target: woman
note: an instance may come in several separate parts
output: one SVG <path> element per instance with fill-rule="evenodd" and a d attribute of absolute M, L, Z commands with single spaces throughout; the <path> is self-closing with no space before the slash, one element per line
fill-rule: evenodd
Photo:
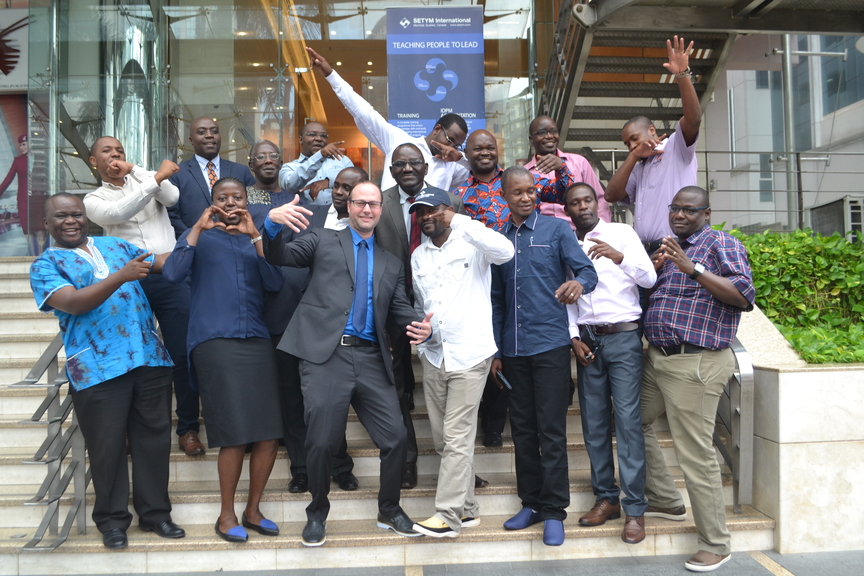
<path fill-rule="evenodd" d="M 0 185 L 0 197 L 2 197 L 17 175 L 17 201 L 19 221 L 28 244 L 28 250 L 31 256 L 39 256 L 45 243 L 45 230 L 42 215 L 42 211 L 45 198 L 43 193 L 28 191 L 28 136 L 25 134 L 18 137 L 18 145 L 21 155 L 15 157 L 5 178 Z"/>
<path fill-rule="evenodd" d="M 221 507 L 214 531 L 229 542 L 245 542 L 248 538 L 245 527 L 270 536 L 278 535 L 278 526 L 263 516 L 259 509 L 260 500 L 273 466 L 282 431 L 275 355 L 263 317 L 264 291 L 279 292 L 284 280 L 281 269 L 265 262 L 260 236 L 248 212 L 245 186 L 238 180 L 227 176 L 216 182 L 212 189 L 213 205 L 206 209 L 194 226 L 182 234 L 162 271 L 169 282 L 179 283 L 190 273 L 192 292 L 188 338 L 191 365 L 190 380 L 198 380 L 209 447 L 220 447 L 218 459 Z M 250 488 L 241 527 L 234 510 L 234 499 L 246 448 L 248 443 L 254 443 L 250 460 Z"/>

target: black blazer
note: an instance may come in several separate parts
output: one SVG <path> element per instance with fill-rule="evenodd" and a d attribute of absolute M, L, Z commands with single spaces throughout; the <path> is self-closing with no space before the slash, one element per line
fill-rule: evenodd
<path fill-rule="evenodd" d="M 206 182 L 195 156 L 180 164 L 180 170 L 169 178 L 170 182 L 178 188 L 180 193 L 178 202 L 167 210 L 177 238 L 187 229 L 192 227 L 198 220 L 205 209 L 212 204 L 211 194 L 208 181 Z M 232 162 L 221 157 L 220 162 L 220 177 L 230 176 L 236 178 L 248 186 L 254 184 L 255 179 L 248 166 Z"/>
<path fill-rule="evenodd" d="M 344 332 L 353 301 L 354 279 L 354 253 L 351 228 L 340 230 L 317 229 L 289 243 L 283 241 L 280 234 L 270 242 L 264 237 L 266 258 L 271 264 L 295 267 L 308 267 L 312 270 L 310 282 L 277 348 L 314 364 L 322 364 L 332 356 Z M 404 268 L 397 258 L 380 247 L 376 237 L 374 257 L 373 285 L 375 326 L 383 363 L 391 383 L 395 383 L 392 368 L 392 361 L 385 328 L 388 317 L 403 327 L 421 319 L 409 302 L 405 292 Z"/>

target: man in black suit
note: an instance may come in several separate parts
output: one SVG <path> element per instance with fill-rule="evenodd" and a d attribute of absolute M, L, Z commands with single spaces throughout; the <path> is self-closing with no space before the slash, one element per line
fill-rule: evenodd
<path fill-rule="evenodd" d="M 328 496 L 332 456 L 337 450 L 345 431 L 349 405 L 353 406 L 381 454 L 378 526 L 405 536 L 420 536 L 399 504 L 402 465 L 406 449 L 406 431 L 401 421 L 385 325 L 389 316 L 406 329 L 413 343 L 423 342 L 431 335 L 430 314 L 421 321 L 405 295 L 405 270 L 400 260 L 375 244 L 375 228 L 381 216 L 382 194 L 376 185 L 365 181 L 355 186 L 349 199 L 349 227 L 340 231 L 317 229 L 287 244 L 282 241 L 282 229 L 267 217 L 265 252 L 270 263 L 295 267 L 309 267 L 312 271 L 309 285 L 279 345 L 279 349 L 299 357 L 307 428 L 306 451 L 312 501 L 307 508 L 307 522 L 302 535 L 303 545 L 319 546 L 325 542 L 325 523 L 330 507 Z M 277 222 L 298 229 L 306 227 L 308 222 L 303 214 L 286 214 L 292 206 L 301 211 L 296 201 L 270 212 Z"/>
<path fill-rule="evenodd" d="M 172 225 L 178 238 L 187 228 L 192 228 L 206 208 L 212 204 L 211 187 L 218 179 L 228 176 L 235 177 L 247 186 L 253 185 L 256 180 L 247 166 L 219 158 L 221 146 L 221 136 L 218 125 L 212 118 L 200 117 L 191 124 L 189 138 L 195 153 L 194 157 L 180 164 L 180 170 L 168 180 L 180 190 L 180 200 L 168 210 Z"/>
<path fill-rule="evenodd" d="M 407 291 L 409 299 L 413 305 L 413 292 L 410 282 L 410 263 L 411 253 L 422 241 L 420 227 L 416 222 L 416 215 L 409 214 L 409 208 L 420 192 L 441 190 L 426 184 L 425 180 L 428 170 L 428 166 L 419 148 L 410 142 L 398 146 L 394 149 L 390 171 L 397 185 L 383 192 L 384 203 L 381 218 L 376 229 L 376 241 L 383 248 L 400 259 L 408 276 Z M 393 368 L 404 421 L 408 434 L 408 444 L 407 459 L 403 471 L 402 488 L 414 488 L 417 484 L 417 462 L 418 452 L 416 438 L 410 411 L 413 406 L 413 395 L 415 380 L 411 362 L 411 348 L 401 326 L 388 325 L 393 355 Z M 461 197 L 445 191 L 449 196 L 454 210 L 458 213 L 464 213 Z"/>

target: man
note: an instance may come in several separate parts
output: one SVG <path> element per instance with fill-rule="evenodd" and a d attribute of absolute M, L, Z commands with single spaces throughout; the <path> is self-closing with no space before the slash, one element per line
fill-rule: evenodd
<path fill-rule="evenodd" d="M 568 407 L 570 376 L 570 343 L 565 305 L 575 303 L 581 295 L 592 291 L 597 281 L 596 272 L 567 225 L 559 219 L 540 215 L 537 209 L 536 177 L 522 167 L 512 166 L 502 174 L 502 192 L 509 209 L 509 220 L 502 233 L 515 245 L 516 254 L 512 261 L 492 267 L 492 296 L 494 329 L 498 351 L 490 369 L 499 386 L 511 385 L 509 408 L 516 464 L 517 492 L 524 508 L 503 524 L 506 529 L 519 530 L 544 520 L 543 542 L 547 545 L 562 545 L 564 540 L 563 522 L 570 497 L 567 456 L 566 418 Z M 572 272 L 574 280 L 567 280 L 568 271 Z"/>
<path fill-rule="evenodd" d="M 742 311 L 752 309 L 755 293 L 746 250 L 738 240 L 710 226 L 710 205 L 707 191 L 694 185 L 679 190 L 668 209 L 668 224 L 677 238 L 670 236 L 664 239 L 654 259 L 658 271 L 658 281 L 651 295 L 645 322 L 645 335 L 650 345 L 645 359 L 641 403 L 647 465 L 646 497 L 649 505 L 645 515 L 677 520 L 686 519 L 684 503 L 667 468 L 652 425 L 662 413 L 666 412 L 677 458 L 685 479 L 698 535 L 698 551 L 684 564 L 688 570 L 702 572 L 714 570 L 731 559 L 730 536 L 725 524 L 725 510 L 720 471 L 712 441 L 718 401 L 735 366 L 734 355 L 730 349 Z"/>
<path fill-rule="evenodd" d="M 318 229 L 285 245 L 281 238 L 281 229 L 268 223 L 266 251 L 269 262 L 281 265 L 312 268 L 310 283 L 279 345 L 280 349 L 300 358 L 301 381 L 307 426 L 306 453 L 312 501 L 307 508 L 307 522 L 301 537 L 305 546 L 321 546 L 327 537 L 325 523 L 330 507 L 328 498 L 331 460 L 345 432 L 349 404 L 353 406 L 380 452 L 381 466 L 378 526 L 408 537 L 418 536 L 411 521 L 399 505 L 402 466 L 405 460 L 406 434 L 400 415 L 385 325 L 386 317 L 391 314 L 408 332 L 413 344 L 425 341 L 431 334 L 430 315 L 419 321 L 405 294 L 403 266 L 399 260 L 375 244 L 375 227 L 380 219 L 382 198 L 380 191 L 373 183 L 360 183 L 353 188 L 349 200 L 349 227 L 338 232 Z M 304 215 L 288 214 L 294 205 L 290 204 L 275 209 L 276 222 L 296 222 L 306 227 Z"/>
<path fill-rule="evenodd" d="M 345 149 L 337 147 L 345 141 L 330 143 L 326 127 L 320 123 L 312 121 L 302 127 L 299 139 L 302 153 L 296 160 L 282 166 L 278 176 L 283 189 L 300 191 L 308 204 L 329 205 L 332 201 L 332 188 L 335 178 L 342 169 L 353 166 L 351 160 L 345 156 Z"/>
<path fill-rule="evenodd" d="M 651 288 L 656 281 L 656 272 L 638 237 L 629 225 L 604 222 L 600 217 L 597 194 L 589 184 L 579 183 L 568 189 L 565 206 L 574 225 L 579 243 L 593 262 L 598 278 L 596 289 L 568 307 L 572 346 L 578 362 L 578 388 L 583 434 L 591 465 L 591 482 L 596 501 L 591 511 L 579 518 L 579 525 L 600 526 L 610 519 L 619 518 L 622 506 L 626 516 L 622 540 L 633 545 L 644 540 L 645 484 L 645 447 L 641 428 L 640 391 L 642 376 L 642 342 L 638 329 L 641 312 L 638 287 Z M 616 486 L 612 444 L 612 422 L 613 398 L 615 415 L 619 471 L 621 487 Z M 622 489 L 626 496 L 619 502 Z"/>
<path fill-rule="evenodd" d="M 693 41 L 685 48 L 684 39 L 674 35 L 673 41 L 667 41 L 668 62 L 663 64 L 678 84 L 684 114 L 678 123 L 676 131 L 664 142 L 665 134 L 658 138 L 655 126 L 645 116 L 637 116 L 626 123 L 622 130 L 622 140 L 630 152 L 626 159 L 610 180 L 604 196 L 608 202 L 624 202 L 634 205 L 634 228 L 650 255 L 659 248 L 662 239 L 672 233 L 669 227 L 666 211 L 673 196 L 683 187 L 696 185 L 697 175 L 696 145 L 698 138 L 702 113 L 689 68 L 689 53 L 693 47 Z"/>
<path fill-rule="evenodd" d="M 435 448 L 441 457 L 435 501 L 436 513 L 430 518 L 414 525 L 414 530 L 433 537 L 456 537 L 463 527 L 479 524 L 479 508 L 474 498 L 473 458 L 479 402 L 495 350 L 490 294 L 491 266 L 509 261 L 514 255 L 513 245 L 504 236 L 463 215 L 455 214 L 448 192 L 432 189 L 417 196 L 411 208 L 428 239 L 412 255 L 412 274 L 417 310 L 434 314 L 432 322 L 438 328 L 430 340 L 417 346 L 423 367 L 423 387 Z"/>
<path fill-rule="evenodd" d="M 67 358 L 66 368 L 72 400 L 87 447 L 95 495 L 92 516 L 107 548 L 125 548 L 128 544 L 126 532 L 133 518 L 128 508 L 130 486 L 126 450 L 132 456 L 133 502 L 142 529 L 166 538 L 183 538 L 185 531 L 172 522 L 168 492 L 171 422 L 171 361 L 167 351 L 157 336 L 150 308 L 138 281 L 152 272 L 160 272 L 165 255 L 156 256 L 121 239 L 106 236 L 89 238 L 85 205 L 77 196 L 60 192 L 49 198 L 45 206 L 45 226 L 56 243 L 33 262 L 30 272 L 31 285 L 40 311 L 53 311 L 60 324 Z"/>
<path fill-rule="evenodd" d="M 253 144 L 249 154 L 249 169 L 255 180 L 253 184 L 246 186 L 247 202 L 247 208 L 257 228 L 261 229 L 264 220 L 272 207 L 279 206 L 291 201 L 296 195 L 294 191 L 282 189 L 279 180 L 280 169 L 283 165 L 282 152 L 274 142 L 263 140 Z"/>
<path fill-rule="evenodd" d="M 332 204 L 328 207 L 327 218 L 323 227 L 334 230 L 341 230 L 349 225 L 348 206 L 348 197 L 356 184 L 369 179 L 368 175 L 365 170 L 357 167 L 350 167 L 344 169 L 336 176 L 332 190 Z"/>
<path fill-rule="evenodd" d="M 91 147 L 90 162 L 100 174 L 102 185 L 85 196 L 84 202 L 91 220 L 104 228 L 106 235 L 120 238 L 142 249 L 155 254 L 171 253 L 176 241 L 166 208 L 175 205 L 179 197 L 179 191 L 168 179 L 180 169 L 175 163 L 165 159 L 156 173 L 127 162 L 124 148 L 117 138 L 106 136 L 97 140 Z M 199 437 L 199 393 L 189 385 L 189 367 L 186 338 L 189 320 L 190 288 L 188 283 L 170 284 L 160 275 L 145 276 L 139 282 L 159 323 L 164 341 L 173 361 L 173 382 L 178 422 L 176 432 L 180 448 L 189 456 L 205 455 L 205 448 Z"/>
<path fill-rule="evenodd" d="M 430 186 L 425 181 L 428 171 L 428 166 L 420 150 L 415 144 L 407 143 L 396 147 L 393 152 L 390 173 L 397 185 L 383 191 L 384 203 L 380 220 L 376 229 L 376 241 L 381 247 L 401 260 L 406 270 L 411 270 L 410 260 L 412 252 L 420 245 L 421 231 L 415 215 L 409 214 L 409 209 L 417 196 L 423 191 L 440 191 L 449 196 L 456 212 L 462 212 L 462 202 L 458 197 L 438 188 Z M 393 354 L 393 368 L 405 425 L 408 433 L 408 444 L 407 459 L 403 473 L 402 487 L 408 490 L 417 486 L 417 461 L 418 453 L 416 437 L 410 411 L 413 406 L 413 396 L 415 380 L 411 362 L 411 349 L 402 327 L 391 322 L 388 326 Z M 413 293 L 409 279 L 407 289 L 409 299 L 413 304 Z"/>
<path fill-rule="evenodd" d="M 464 119 L 455 114 L 446 114 L 439 119 L 429 134 L 421 138 L 411 136 L 403 130 L 390 124 L 337 73 L 322 56 L 307 46 L 311 66 L 318 69 L 330 84 L 335 94 L 353 117 L 358 128 L 370 141 L 384 153 L 386 166 L 392 166 L 392 154 L 397 146 L 404 143 L 413 143 L 420 149 L 424 159 L 429 167 L 427 178 L 429 185 L 448 190 L 464 180 L 468 173 L 468 166 L 460 149 L 467 136 L 468 129 Z M 381 185 L 382 190 L 387 190 L 395 185 L 395 179 L 385 171 Z"/>
<path fill-rule="evenodd" d="M 169 209 L 169 215 L 177 237 L 197 222 L 204 210 L 212 204 L 211 191 L 212 185 L 221 178 L 228 176 L 235 177 L 247 186 L 253 185 L 255 181 L 248 167 L 220 158 L 221 136 L 218 125 L 212 118 L 200 117 L 190 125 L 189 138 L 195 154 L 193 158 L 180 164 L 180 170 L 169 179 L 180 190 L 179 201 Z"/>
<path fill-rule="evenodd" d="M 562 152 L 558 147 L 560 137 L 557 125 L 550 116 L 540 115 L 533 120 L 529 127 L 529 140 L 535 153 L 524 167 L 534 174 L 555 181 L 555 173 L 553 168 L 557 163 L 556 158 L 562 159 L 567 166 L 574 180 L 578 182 L 584 182 L 596 190 L 602 191 L 601 185 L 591 164 L 581 155 Z M 541 202 L 540 207 L 541 214 L 560 218 L 566 221 L 572 227 L 573 225 L 562 204 L 556 203 Z M 607 202 L 601 195 L 597 198 L 599 218 L 606 222 L 611 222 L 612 218 L 611 211 Z"/>

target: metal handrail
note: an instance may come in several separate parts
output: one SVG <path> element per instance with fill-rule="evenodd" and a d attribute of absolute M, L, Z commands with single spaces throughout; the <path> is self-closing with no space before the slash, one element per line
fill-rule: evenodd
<path fill-rule="evenodd" d="M 21 551 L 53 551 L 68 539 L 73 524 L 77 524 L 79 534 L 85 534 L 85 492 L 91 478 L 89 470 L 86 471 L 85 442 L 72 406 L 71 395 L 60 401 L 60 388 L 69 382 L 64 373 L 60 373 L 58 355 L 63 347 L 62 335 L 58 333 L 23 380 L 9 386 L 13 388 L 46 388 L 46 396 L 32 416 L 21 424 L 46 425 L 46 437 L 31 459 L 23 460 L 24 464 L 46 465 L 46 477 L 34 497 L 26 501 L 23 505 L 36 506 L 46 506 L 46 510 L 33 538 L 23 547 Z M 74 483 L 74 496 L 61 529 L 59 525 L 59 504 L 70 483 Z M 64 432 L 62 427 L 71 413 L 72 417 L 70 426 Z M 61 476 L 64 460 L 71 452 L 71 456 Z M 47 534 L 53 538 L 48 544 L 42 544 Z M 39 382 L 47 372 L 46 384 Z"/>

